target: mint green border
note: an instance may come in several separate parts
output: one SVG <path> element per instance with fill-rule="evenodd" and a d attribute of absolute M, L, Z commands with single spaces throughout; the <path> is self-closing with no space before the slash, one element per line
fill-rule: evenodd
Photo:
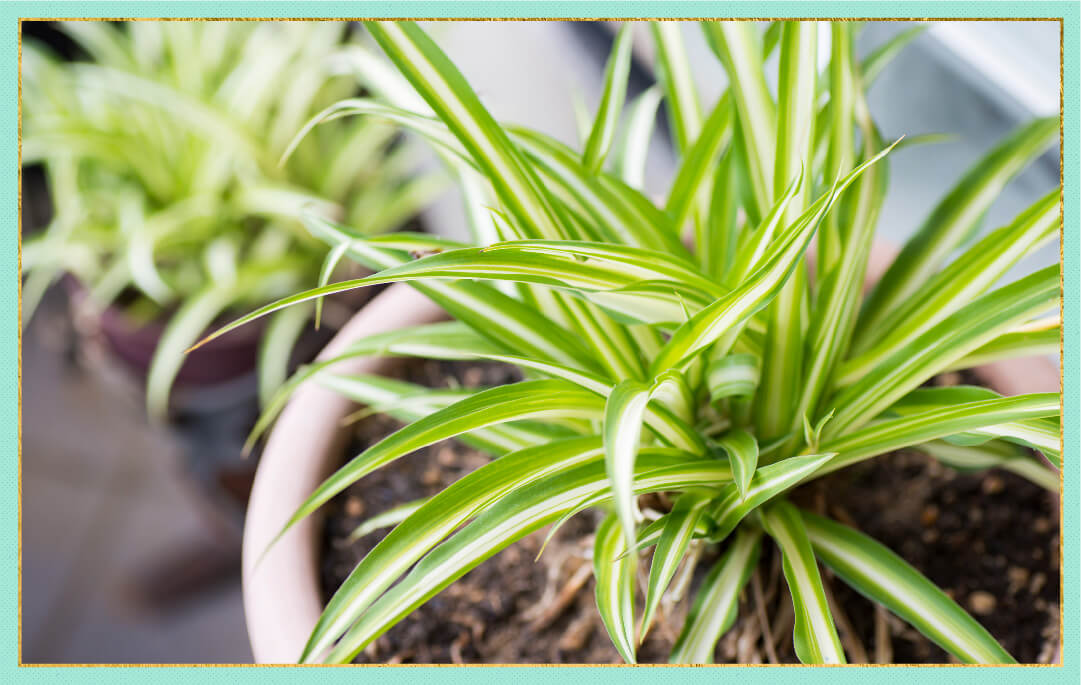
<path fill-rule="evenodd" d="M 525 685 L 556 683 L 637 681 L 664 685 L 737 679 L 743 685 L 799 679 L 800 683 L 863 684 L 868 679 L 987 685 L 986 681 L 1078 684 L 1081 662 L 1079 624 L 1079 442 L 1081 427 L 1081 394 L 1079 370 L 1081 307 L 1081 224 L 1079 220 L 1079 73 L 1079 4 L 1075 2 L 548 2 L 511 3 L 477 2 L 144 2 L 7 2 L 0 4 L 0 192 L 4 227 L 0 235 L 0 272 L 8 285 L 0 290 L 0 318 L 3 334 L 0 351 L 0 559 L 0 675 L 0 682 L 83 683 L 179 682 L 361 682 L 377 680 L 383 685 L 396 685 L 421 678 L 462 685 L 484 678 Z M 17 38 L 19 17 L 134 17 L 138 16 L 213 17 L 523 17 L 749 17 L 1060 18 L 1064 20 L 1064 268 L 1065 487 L 1064 528 L 1064 665 L 1060 667 L 1011 667 L 987 671 L 982 667 L 927 668 L 923 667 L 757 668 L 546 668 L 311 668 L 227 667 L 197 671 L 190 667 L 61 668 L 55 667 L 19 667 L 17 610 L 18 564 L 17 460 L 19 435 L 18 296 Z"/>

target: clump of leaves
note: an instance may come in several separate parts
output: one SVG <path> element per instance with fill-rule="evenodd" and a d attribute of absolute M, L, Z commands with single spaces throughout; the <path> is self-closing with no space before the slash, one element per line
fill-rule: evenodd
<path fill-rule="evenodd" d="M 730 77 L 725 93 L 704 111 L 691 79 L 677 24 L 651 24 L 661 83 L 633 102 L 618 137 L 632 24 L 615 40 L 601 105 L 578 151 L 531 130 L 497 123 L 438 46 L 412 23 L 371 23 L 368 28 L 414 90 L 386 78 L 379 98 L 342 101 L 318 119 L 350 113 L 390 117 L 430 140 L 447 157 L 471 209 L 478 247 L 407 235 L 360 241 L 339 225 L 311 216 L 308 221 L 331 245 L 380 273 L 298 294 L 255 312 L 222 331 L 296 303 L 371 284 L 407 281 L 445 307 L 455 320 L 361 339 L 341 357 L 377 354 L 503 361 L 522 368 L 526 381 L 478 391 L 430 391 L 387 379 L 336 374 L 333 360 L 306 368 L 287 385 L 255 432 L 263 431 L 292 386 L 312 378 L 409 424 L 356 456 L 322 484 L 293 516 L 290 526 L 372 471 L 424 445 L 455 436 L 487 449 L 498 458 L 425 501 L 408 503 L 378 524 L 398 523 L 357 566 L 330 601 L 300 659 L 347 662 L 386 630 L 478 564 L 524 536 L 592 507 L 610 511 L 594 538 L 597 608 L 616 648 L 630 663 L 679 567 L 694 564 L 703 545 L 724 550 L 700 589 L 671 656 L 672 662 L 710 662 L 717 642 L 736 617 L 739 596 L 767 539 L 778 546 L 793 604 L 795 653 L 806 663 L 845 662 L 818 565 L 903 619 L 964 663 L 1008 663 L 1012 657 L 963 609 L 898 555 L 851 527 L 796 508 L 786 494 L 798 484 L 902 447 L 920 449 L 958 468 L 1010 468 L 1053 490 L 1059 479 L 1028 447 L 1059 467 L 1058 394 L 1002 396 L 978 387 L 922 387 L 937 374 L 996 359 L 1046 353 L 1058 344 L 1058 320 L 1037 318 L 1057 308 L 1060 276 L 1054 266 L 996 287 L 1011 264 L 1056 235 L 1060 192 L 1055 188 L 1009 224 L 972 243 L 979 221 L 1005 183 L 1056 138 L 1057 121 L 1043 119 L 1024 126 L 971 169 L 937 205 L 866 299 L 862 292 L 876 222 L 888 184 L 885 144 L 869 115 L 863 92 L 908 33 L 859 62 L 853 58 L 853 23 L 831 24 L 829 66 L 817 69 L 818 25 L 810 22 L 774 22 L 762 36 L 751 22 L 704 22 L 701 27 Z M 637 188 L 658 96 L 663 96 L 681 159 L 667 198 L 657 205 Z M 651 521 L 638 509 L 638 496 L 666 492 L 675 505 Z M 635 569 L 653 549 L 642 617 L 635 617 Z M 776 96 L 770 91 L 765 63 L 771 52 L 778 55 Z M 415 260 L 406 251 L 420 247 L 437 253 Z"/>
<path fill-rule="evenodd" d="M 128 22 L 74 21 L 55 24 L 90 58 L 66 62 L 37 41 L 26 40 L 22 54 L 23 114 L 22 164 L 43 165 L 51 188 L 54 217 L 45 230 L 24 242 L 24 323 L 47 287 L 63 273 L 75 274 L 97 306 L 109 305 L 124 293 L 128 312 L 134 319 L 172 315 L 149 374 L 148 407 L 160 415 L 184 353 L 214 319 L 229 309 L 245 311 L 303 288 L 326 282 L 337 262 L 297 219 L 301 208 L 310 204 L 352 226 L 361 235 L 397 228 L 439 189 L 441 180 L 430 175 L 413 178 L 416 151 L 396 143 L 397 128 L 386 121 L 355 118 L 328 123 L 297 148 L 283 166 L 278 161 L 300 126 L 326 105 L 359 92 L 351 64 L 373 58 L 349 37 L 346 24 L 331 22 Z M 300 307 L 277 317 L 264 337 L 261 386 L 266 397 L 284 379 L 290 349 L 312 311 Z"/>

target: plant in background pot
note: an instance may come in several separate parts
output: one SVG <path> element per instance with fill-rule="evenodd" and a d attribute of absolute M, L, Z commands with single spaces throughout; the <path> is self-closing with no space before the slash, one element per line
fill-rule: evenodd
<path fill-rule="evenodd" d="M 433 175 L 415 175 L 416 151 L 398 141 L 398 129 L 387 122 L 353 119 L 324 125 L 280 165 L 279 160 L 298 127 L 322 107 L 358 91 L 347 65 L 364 55 L 349 25 L 337 22 L 136 21 L 132 22 L 75 21 L 56 24 L 89 58 L 75 61 L 60 60 L 43 44 L 28 39 L 22 51 L 23 165 L 44 165 L 54 208 L 52 222 L 22 245 L 24 324 L 47 287 L 65 274 L 73 275 L 79 293 L 100 312 L 100 325 L 117 354 L 148 375 L 147 402 L 152 415 L 164 415 L 173 382 L 218 383 L 253 369 L 259 344 L 261 393 L 266 397 L 285 376 L 290 350 L 312 313 L 302 308 L 275 318 L 267 327 L 182 365 L 184 352 L 224 311 L 242 311 L 328 279 L 336 263 L 298 221 L 299 208 L 310 206 L 347 223 L 361 234 L 377 234 L 406 223 L 443 183 Z"/>
<path fill-rule="evenodd" d="M 1051 392 L 1004 396 L 982 386 L 933 384 L 940 375 L 997 360 L 1044 354 L 1057 349 L 1059 267 L 1048 267 L 1004 285 L 996 284 L 1022 256 L 1055 237 L 1060 223 L 1059 189 L 1053 189 L 1008 224 L 975 241 L 981 218 L 1005 183 L 1056 139 L 1057 121 L 1040 119 L 1022 127 L 966 174 L 935 208 L 866 298 L 862 294 L 878 215 L 888 185 L 887 156 L 898 144 L 883 142 L 867 109 L 863 91 L 908 35 L 856 62 L 850 21 L 830 25 L 830 64 L 817 70 L 818 26 L 812 22 L 775 22 L 762 34 L 748 22 L 703 22 L 701 28 L 729 75 L 730 87 L 703 115 L 675 24 L 651 24 L 661 75 L 659 86 L 633 102 L 620 128 L 633 23 L 619 32 L 608 64 L 603 99 L 579 151 L 525 128 L 497 124 L 442 50 L 414 23 L 377 23 L 368 28 L 408 83 L 383 77 L 376 99 L 343 100 L 312 122 L 351 114 L 392 118 L 425 137 L 445 155 L 473 212 L 477 247 L 408 234 L 367 241 L 332 222 L 310 216 L 313 233 L 377 274 L 305 291 L 258 310 L 215 333 L 210 340 L 263 316 L 346 290 L 405 281 L 455 319 L 346 338 L 285 385 L 256 431 L 263 431 L 290 393 L 312 379 L 409 422 L 335 470 L 291 512 L 269 488 L 316 477 L 321 467 L 297 464 L 296 449 L 314 434 L 326 444 L 327 414 L 294 398 L 270 439 L 292 447 L 261 465 L 248 522 L 246 585 L 267 572 L 274 590 L 259 601 L 294 608 L 299 600 L 280 598 L 282 577 L 254 560 L 265 553 L 272 567 L 284 544 L 307 565 L 314 551 L 289 542 L 331 498 L 418 449 L 461 435 L 498 456 L 427 499 L 402 503 L 369 527 L 395 525 L 353 569 L 321 614 L 301 652 L 261 654 L 258 633 L 277 629 L 249 618 L 258 656 L 344 663 L 496 552 L 549 525 L 553 531 L 586 509 L 605 513 L 591 542 L 597 612 L 620 655 L 629 663 L 661 614 L 684 593 L 698 563 L 712 558 L 669 653 L 672 663 L 711 663 L 761 557 L 779 558 L 787 588 L 775 605 L 790 614 L 791 653 L 804 663 L 841 663 L 858 657 L 839 632 L 823 565 L 832 577 L 899 617 L 960 662 L 1005 663 L 1014 659 L 964 608 L 890 548 L 798 496 L 811 484 L 908 447 L 960 469 L 1005 468 L 1057 493 L 1060 467 L 1059 394 Z M 356 373 L 346 367 L 374 354 L 454 360 L 490 360 L 517 366 L 525 381 L 450 394 Z M 668 197 L 658 206 L 637 188 L 659 93 L 664 99 L 681 161 Z M 768 85 L 767 58 L 777 53 L 776 96 Z M 812 242 L 817 248 L 813 269 L 805 256 Z M 861 498 L 892 484 L 877 482 Z"/>

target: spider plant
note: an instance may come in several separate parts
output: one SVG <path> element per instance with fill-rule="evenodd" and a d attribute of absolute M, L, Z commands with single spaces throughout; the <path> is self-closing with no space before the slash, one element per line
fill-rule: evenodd
<path fill-rule="evenodd" d="M 499 457 L 425 501 L 405 503 L 367 528 L 397 524 L 356 567 L 326 607 L 300 659 L 347 662 L 402 618 L 505 546 L 590 508 L 607 512 L 593 540 L 597 609 L 619 654 L 631 663 L 664 598 L 680 592 L 672 580 L 715 549 L 721 553 L 700 588 L 670 659 L 674 662 L 711 662 L 717 642 L 736 618 L 741 594 L 768 540 L 778 547 L 793 605 L 795 653 L 805 663 L 843 663 L 846 658 L 830 611 L 820 566 L 906 621 L 963 663 L 1003 663 L 1013 659 L 965 610 L 895 553 L 856 529 L 794 506 L 788 495 L 797 485 L 888 452 L 912 447 L 961 468 L 1006 467 L 1056 491 L 1059 478 L 1033 450 L 1060 466 L 1057 393 L 1004 397 L 980 387 L 924 387 L 936 374 L 991 360 L 1045 353 L 1057 345 L 1059 323 L 1042 317 L 1059 306 L 1059 272 L 1053 266 L 1001 286 L 997 282 L 1018 259 L 1056 236 L 1060 190 L 1054 189 L 1011 222 L 973 243 L 983 215 L 1008 180 L 1056 139 L 1057 121 L 1043 119 L 1023 126 L 965 174 L 934 208 L 868 297 L 861 294 L 876 224 L 888 183 L 887 154 L 899 144 L 884 142 L 870 117 L 864 93 L 876 74 L 913 34 L 904 34 L 860 62 L 853 57 L 853 23 L 830 24 L 828 66 L 817 69 L 819 26 L 812 22 L 776 22 L 763 31 L 748 22 L 702 22 L 701 29 L 729 75 L 729 87 L 714 103 L 703 103 L 692 82 L 678 23 L 648 25 L 657 48 L 659 83 L 621 111 L 635 23 L 625 25 L 614 42 L 601 103 L 577 150 L 530 129 L 497 123 L 438 45 L 413 23 L 370 23 L 368 29 L 401 73 L 398 79 L 375 69 L 366 75 L 378 97 L 338 102 L 310 124 L 351 114 L 392 119 L 419 133 L 440 150 L 458 180 L 474 223 L 477 246 L 405 234 L 368 240 L 311 213 L 307 221 L 329 245 L 379 273 L 295 294 L 243 317 L 215 335 L 275 311 L 352 288 L 406 280 L 446 308 L 455 320 L 360 339 L 340 357 L 305 368 L 285 385 L 255 431 L 262 432 L 293 387 L 311 378 L 408 423 L 352 459 L 322 484 L 293 515 L 287 529 L 372 471 L 420 447 L 457 436 Z M 477 391 L 435 392 L 390 379 L 336 374 L 338 359 L 371 354 L 502 361 L 522 368 L 526 381 Z M 663 96 L 680 162 L 667 196 L 655 203 L 638 187 L 658 94 Z M 661 491 L 674 503 L 668 511 L 643 511 L 638 496 Z M 637 567 L 650 560 L 643 601 L 635 582 Z M 776 88 L 772 90 L 766 62 L 777 55 Z"/>
<path fill-rule="evenodd" d="M 325 125 L 279 166 L 279 158 L 300 125 L 326 105 L 359 91 L 348 64 L 364 56 L 345 24 L 328 22 L 128 22 L 74 21 L 55 24 L 89 59 L 65 62 L 37 41 L 25 41 L 23 53 L 23 165 L 43 164 L 51 190 L 55 218 L 23 246 L 24 324 L 45 289 L 63 273 L 74 273 L 99 308 L 122 299 L 127 312 L 135 321 L 171 316 L 149 372 L 147 400 L 152 413 L 161 415 L 185 350 L 227 309 L 244 311 L 299 289 L 325 282 L 335 264 L 297 218 L 300 207 L 313 204 L 364 234 L 383 232 L 405 222 L 439 187 L 432 175 L 409 178 L 416 161 L 409 146 L 395 145 L 396 128 L 383 121 L 352 119 Z M 285 377 L 288 354 L 311 311 L 298 309 L 274 318 L 263 340 L 261 386 L 265 396 Z"/>

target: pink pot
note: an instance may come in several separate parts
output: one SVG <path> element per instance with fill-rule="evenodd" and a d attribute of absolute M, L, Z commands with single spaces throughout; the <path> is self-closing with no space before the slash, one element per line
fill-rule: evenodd
<path fill-rule="evenodd" d="M 276 422 L 261 455 L 248 506 L 243 541 L 243 594 L 248 631 L 256 663 L 295 663 L 323 608 L 318 578 L 320 517 L 312 516 L 297 524 L 260 558 L 291 515 L 338 464 L 348 438 L 348 430 L 339 423 L 352 409 L 351 401 L 311 381 L 298 388 Z M 446 316 L 442 309 L 405 283 L 390 286 L 361 309 L 325 348 L 318 358 L 332 357 L 360 337 L 440 320 Z M 384 373 L 390 369 L 393 359 L 368 357 L 345 361 L 335 369 L 347 373 Z"/>

